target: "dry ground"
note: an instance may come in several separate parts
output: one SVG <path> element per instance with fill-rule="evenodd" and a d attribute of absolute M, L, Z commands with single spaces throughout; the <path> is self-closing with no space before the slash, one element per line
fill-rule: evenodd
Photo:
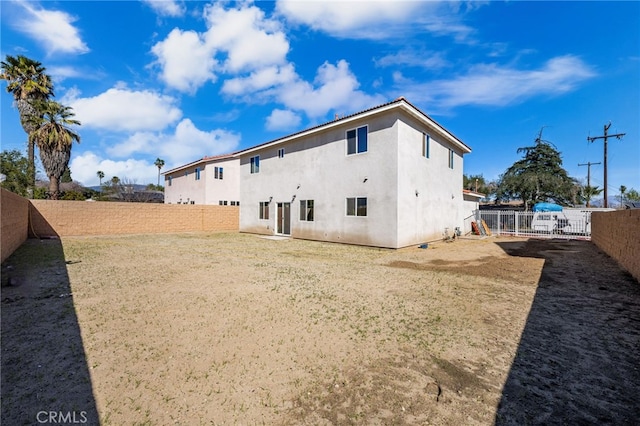
<path fill-rule="evenodd" d="M 272 240 L 242 233 L 155 235 L 28 240 L 3 266 L 2 311 L 2 424 L 36 424 L 45 416 L 75 415 L 76 422 L 110 425 L 141 424 L 169 425 L 228 424 L 436 424 L 440 425 L 533 424 L 633 424 L 640 416 L 640 285 L 589 242 L 506 239 L 464 240 L 396 251 L 298 240 Z"/>

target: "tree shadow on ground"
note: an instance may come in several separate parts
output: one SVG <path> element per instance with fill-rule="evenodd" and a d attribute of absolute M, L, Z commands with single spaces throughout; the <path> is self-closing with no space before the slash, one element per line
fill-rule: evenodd
<path fill-rule="evenodd" d="M 65 259 L 62 245 L 59 239 L 29 239 L 2 264 L 1 317 L 2 351 L 1 355 L 2 405 L 1 424 L 13 425 L 49 423 L 62 424 L 80 423 L 95 425 L 100 423 L 92 389 L 92 385 L 66 267 L 67 263 L 74 261 Z"/>
<path fill-rule="evenodd" d="M 498 242 L 504 251 L 513 256 L 543 258 L 545 262 L 535 295 L 519 345 L 502 393 L 495 420 L 495 425 L 556 424 L 582 425 L 587 424 L 636 424 L 640 418 L 640 284 L 590 242 L 563 240 L 531 240 L 526 243 Z"/>

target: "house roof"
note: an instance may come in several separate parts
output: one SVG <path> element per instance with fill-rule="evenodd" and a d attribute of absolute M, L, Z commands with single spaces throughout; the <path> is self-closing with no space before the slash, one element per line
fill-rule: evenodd
<path fill-rule="evenodd" d="M 465 189 L 463 189 L 463 195 L 465 195 L 478 198 L 485 198 L 486 196 L 486 194 L 481 193 Z"/>
<path fill-rule="evenodd" d="M 393 101 L 342 117 L 337 118 L 331 121 L 273 140 L 231 153 L 217 156 L 206 156 L 193 162 L 174 168 L 163 173 L 165 175 L 195 166 L 199 164 L 217 160 L 237 158 L 265 148 L 270 147 L 291 141 L 317 132 L 326 130 L 365 117 L 376 115 L 389 110 L 398 109 L 402 110 L 422 122 L 434 128 L 448 141 L 463 151 L 463 153 L 470 153 L 472 149 L 445 128 L 412 104 L 403 97 L 399 97 Z"/>
<path fill-rule="evenodd" d="M 332 121 L 303 130 L 284 137 L 283 137 L 236 152 L 234 156 L 239 157 L 265 148 L 270 147 L 294 140 L 320 131 L 325 130 L 365 117 L 375 115 L 380 113 L 398 108 L 408 113 L 420 121 L 436 128 L 444 138 L 460 149 L 465 153 L 470 153 L 472 149 L 445 128 L 405 99 L 404 97 L 399 97 L 393 101 L 336 119 Z"/>
<path fill-rule="evenodd" d="M 199 164 L 205 164 L 212 161 L 230 159 L 234 158 L 236 152 L 232 153 L 214 156 L 206 156 L 200 159 L 194 161 L 190 163 L 174 168 L 162 173 L 164 175 L 170 174 L 175 172 L 193 167 Z"/>

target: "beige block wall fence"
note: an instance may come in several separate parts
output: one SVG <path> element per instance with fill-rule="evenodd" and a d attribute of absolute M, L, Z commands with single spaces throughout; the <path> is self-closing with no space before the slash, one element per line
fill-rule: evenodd
<path fill-rule="evenodd" d="M 124 234 L 169 233 L 204 231 L 237 231 L 239 227 L 239 206 L 156 204 L 66 201 L 29 200 L 0 188 L 1 233 L 1 260 L 3 261 L 30 236 L 40 237 Z M 625 210 L 610 212 L 592 212 L 592 242 L 614 259 L 640 282 L 640 210 Z"/>
<path fill-rule="evenodd" d="M 593 242 L 603 251 L 613 258 L 626 270 L 635 278 L 640 282 L 640 209 L 606 212 L 592 212 L 592 233 L 591 237 Z"/>
<path fill-rule="evenodd" d="M 200 205 L 153 204 L 141 203 L 93 202 L 36 200 L 28 200 L 2 189 L 0 202 L 2 211 L 2 262 L 30 236 L 37 237 L 131 234 L 230 231 L 239 231 L 239 206 Z"/>
<path fill-rule="evenodd" d="M 1 239 L 0 256 L 2 262 L 22 244 L 28 237 L 28 217 L 30 204 L 28 200 L 4 189 L 0 189 Z"/>

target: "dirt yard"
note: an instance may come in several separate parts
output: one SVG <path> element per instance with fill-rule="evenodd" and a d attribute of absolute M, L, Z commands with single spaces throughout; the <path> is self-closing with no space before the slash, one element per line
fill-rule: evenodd
<path fill-rule="evenodd" d="M 498 239 L 464 240 L 396 251 L 298 240 L 279 240 L 238 233 L 155 235 L 28 240 L 2 267 L 2 425 L 39 424 L 42 420 L 111 425 L 279 424 L 283 425 L 384 424 L 487 425 L 558 424 L 634 424 L 640 416 L 640 285 L 588 241 Z"/>

